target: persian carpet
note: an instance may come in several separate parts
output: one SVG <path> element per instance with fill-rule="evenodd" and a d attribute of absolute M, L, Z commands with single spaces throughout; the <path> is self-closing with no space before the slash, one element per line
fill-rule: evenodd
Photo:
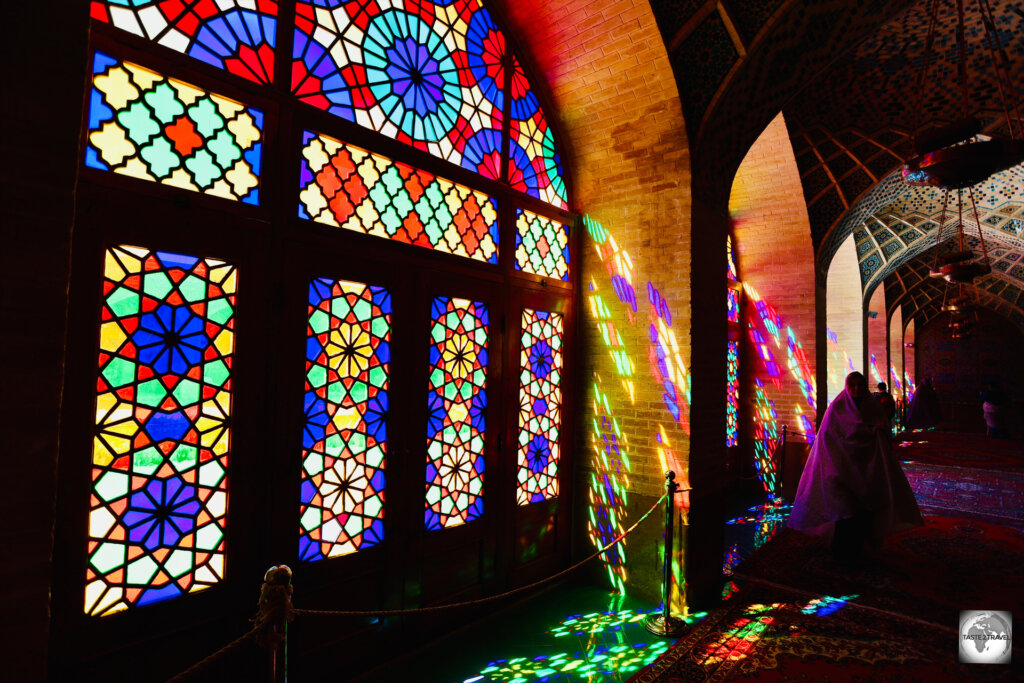
<path fill-rule="evenodd" d="M 1013 664 L 996 666 L 963 665 L 958 662 L 956 625 L 946 629 L 883 612 L 858 607 L 853 596 L 848 600 L 808 598 L 790 591 L 752 582 L 731 597 L 722 608 L 709 614 L 656 661 L 630 679 L 630 683 L 677 683 L 685 681 L 959 681 L 966 680 L 1001 681 L 1020 680 L 1024 667 L 1016 651 Z"/>
<path fill-rule="evenodd" d="M 923 514 L 953 516 L 999 524 L 1024 532 L 1024 472 L 1001 471 L 919 464 L 904 464 L 904 470 Z"/>

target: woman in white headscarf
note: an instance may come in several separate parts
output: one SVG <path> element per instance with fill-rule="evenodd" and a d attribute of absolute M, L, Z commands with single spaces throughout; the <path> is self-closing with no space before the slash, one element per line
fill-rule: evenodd
<path fill-rule="evenodd" d="M 922 524 L 921 516 L 912 490 L 893 451 L 888 424 L 882 409 L 870 394 L 864 375 L 855 371 L 846 378 L 846 387 L 829 406 L 822 421 L 801 478 L 789 523 L 789 527 L 814 533 L 826 533 L 834 524 L 833 551 L 838 560 L 853 564 L 859 562 L 865 541 L 871 539 L 877 542 L 890 533 Z"/>

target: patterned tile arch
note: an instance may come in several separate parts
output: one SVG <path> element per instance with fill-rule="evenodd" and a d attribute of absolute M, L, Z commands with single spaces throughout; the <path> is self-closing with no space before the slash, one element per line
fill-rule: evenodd
<path fill-rule="evenodd" d="M 277 2 L 272 0 L 91 0 L 91 17 L 145 38 L 254 82 L 271 83 L 273 74 L 278 8 Z"/>
<path fill-rule="evenodd" d="M 94 56 L 85 165 L 90 167 L 252 204 L 258 205 L 264 116 L 260 111 L 128 62 L 123 62 L 97 51 Z"/>
<path fill-rule="evenodd" d="M 522 332 L 520 350 L 520 368 L 517 503 L 523 505 L 557 497 L 560 454 L 559 442 L 561 422 L 561 397 L 563 317 L 557 313 L 524 308 L 522 316 Z"/>
<path fill-rule="evenodd" d="M 489 312 L 485 304 L 464 299 L 440 297 L 433 299 L 431 308 L 429 377 L 427 398 L 428 410 L 425 525 L 429 531 L 464 524 L 480 517 L 483 512 L 484 447 L 487 405 L 486 384 L 488 369 Z"/>
<path fill-rule="evenodd" d="M 299 204 L 299 216 L 321 223 L 494 264 L 498 261 L 499 231 L 497 201 L 489 196 L 426 172 L 325 136 L 306 131 L 303 135 Z"/>
<path fill-rule="evenodd" d="M 303 466 L 300 493 L 299 558 L 312 561 L 349 554 L 380 543 L 383 539 L 390 355 L 391 299 L 387 289 L 362 283 L 319 278 L 309 285 L 303 443 Z"/>
<path fill-rule="evenodd" d="M 206 589 L 222 580 L 225 572 L 225 529 L 228 501 L 227 471 L 229 453 L 235 316 L 236 268 L 220 260 L 118 245 L 105 252 L 96 403 L 84 610 L 89 615 L 100 616 Z"/>
<path fill-rule="evenodd" d="M 567 226 L 557 221 L 540 216 L 527 210 L 517 209 L 516 238 L 516 270 L 553 278 L 565 281 L 569 281 L 569 230 Z"/>

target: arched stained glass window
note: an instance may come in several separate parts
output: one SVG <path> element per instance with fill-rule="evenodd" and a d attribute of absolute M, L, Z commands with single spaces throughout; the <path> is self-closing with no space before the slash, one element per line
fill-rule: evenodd
<path fill-rule="evenodd" d="M 91 0 L 91 17 L 145 38 L 254 82 L 270 83 L 273 76 L 278 7 L 274 0 Z"/>
<path fill-rule="evenodd" d="M 550 126 L 518 60 L 508 52 L 505 38 L 481 0 L 369 0 L 357 3 L 340 0 L 298 1 L 296 7 L 291 89 L 299 100 L 496 180 L 506 180 L 512 187 L 559 208 L 568 208 L 561 163 Z M 512 68 L 512 97 L 505 96 L 505 73 Z M 511 134 L 504 149 L 503 122 L 509 115 Z M 508 177 L 503 179 L 502 152 L 509 154 Z"/>
<path fill-rule="evenodd" d="M 522 331 L 520 347 L 520 367 L 517 501 L 520 506 L 556 497 L 558 493 L 559 455 L 559 437 L 561 422 L 562 329 L 563 317 L 557 313 L 528 309 L 524 309 L 522 315 Z"/>
<path fill-rule="evenodd" d="M 85 594 L 85 613 L 103 615 L 210 587 L 224 576 L 224 530 L 228 504 L 227 473 L 231 411 L 231 373 L 234 345 L 235 267 L 220 261 L 120 245 L 105 252 L 89 529 L 89 552 Z"/>

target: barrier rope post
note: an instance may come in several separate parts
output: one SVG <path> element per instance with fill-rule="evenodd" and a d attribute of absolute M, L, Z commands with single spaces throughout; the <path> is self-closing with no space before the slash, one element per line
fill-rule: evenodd
<path fill-rule="evenodd" d="M 781 452 L 779 460 L 777 480 L 779 495 L 776 496 L 776 499 L 781 498 L 784 490 L 785 482 L 784 474 L 785 470 L 786 452 L 788 425 L 783 425 L 782 430 L 781 445 L 780 443 Z"/>
<path fill-rule="evenodd" d="M 678 492 L 679 488 L 675 481 L 676 473 L 670 470 L 666 472 L 665 518 L 664 533 L 663 574 L 662 589 L 663 605 L 662 614 L 652 614 L 645 619 L 645 626 L 648 631 L 656 635 L 664 637 L 673 637 L 679 634 L 686 625 L 684 621 L 671 615 L 671 590 L 672 568 L 674 495 Z"/>
<path fill-rule="evenodd" d="M 288 624 L 294 617 L 291 599 L 293 589 L 291 583 L 293 571 L 286 565 L 273 566 L 266 572 L 260 593 L 258 613 L 254 621 L 257 632 L 257 643 L 269 652 L 269 682 L 274 683 L 285 683 L 287 679 L 287 652 Z"/>

